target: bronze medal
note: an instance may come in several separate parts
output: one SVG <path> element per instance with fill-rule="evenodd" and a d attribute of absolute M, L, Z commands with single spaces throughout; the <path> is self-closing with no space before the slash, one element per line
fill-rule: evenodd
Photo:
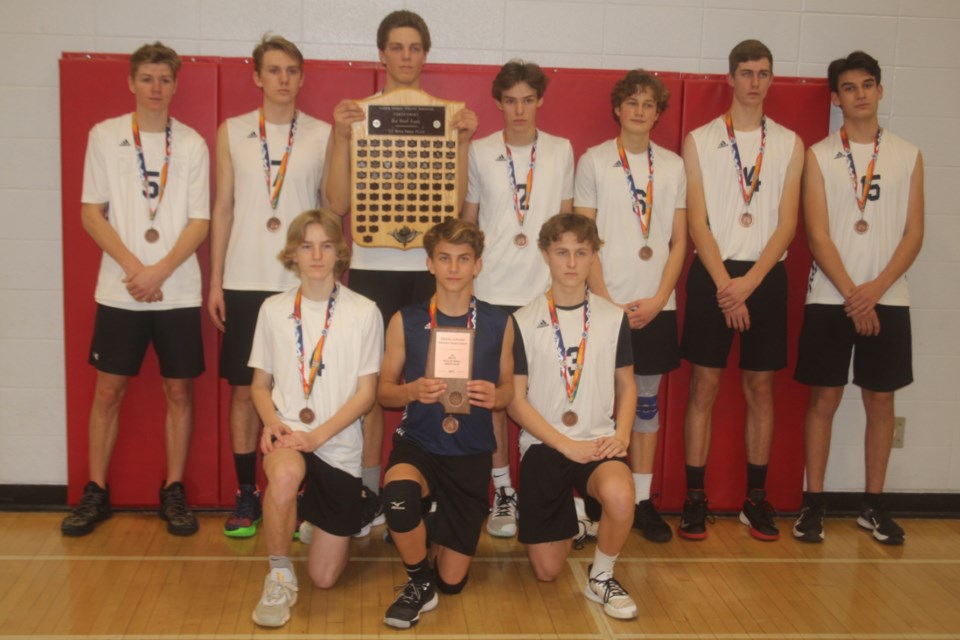
<path fill-rule="evenodd" d="M 303 408 L 299 413 L 299 420 L 304 424 L 308 425 L 312 423 L 316 417 L 314 412 L 309 408 Z"/>
<path fill-rule="evenodd" d="M 855 223 L 854 228 L 855 232 L 862 235 L 866 233 L 869 229 L 869 225 L 867 221 L 862 218 Z"/>
<path fill-rule="evenodd" d="M 448 434 L 453 434 L 457 432 L 459 428 L 459 421 L 454 417 L 449 415 L 444 418 L 442 422 L 442 427 L 444 431 Z"/>
<path fill-rule="evenodd" d="M 450 404 L 455 407 L 458 407 L 463 404 L 464 399 L 462 393 L 458 391 L 454 391 L 449 394 L 448 400 Z"/>
<path fill-rule="evenodd" d="M 150 228 L 145 232 L 144 236 L 147 242 L 152 244 L 157 242 L 160 235 L 158 231 L 154 228 Z"/>
<path fill-rule="evenodd" d="M 742 226 L 746 228 L 750 227 L 753 223 L 753 215 L 749 212 L 745 212 L 740 216 L 739 221 Z"/>
<path fill-rule="evenodd" d="M 639 256 L 641 260 L 646 261 L 650 260 L 653 254 L 653 250 L 648 246 L 643 246 L 639 251 Z"/>
<path fill-rule="evenodd" d="M 274 232 L 281 228 L 281 221 L 278 217 L 274 216 L 269 218 L 266 224 L 268 230 Z"/>
<path fill-rule="evenodd" d="M 527 246 L 528 240 L 527 236 L 523 233 L 520 233 L 515 236 L 514 241 L 515 245 L 519 248 L 523 248 Z"/>
<path fill-rule="evenodd" d="M 577 424 L 578 420 L 577 413 L 571 410 L 568 410 L 562 414 L 562 423 L 567 427 L 571 427 Z"/>

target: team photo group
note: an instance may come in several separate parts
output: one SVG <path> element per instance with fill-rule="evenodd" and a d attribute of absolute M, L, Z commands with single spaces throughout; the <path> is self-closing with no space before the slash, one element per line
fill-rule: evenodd
<path fill-rule="evenodd" d="M 746 481 L 739 519 L 756 540 L 774 541 L 781 535 L 765 487 L 774 433 L 774 373 L 788 366 L 786 254 L 797 233 L 800 207 L 812 258 L 793 378 L 811 389 L 804 425 L 806 480 L 803 504 L 790 533 L 800 542 L 824 543 L 824 486 L 833 422 L 852 368 L 866 414 L 864 502 L 856 523 L 881 544 L 902 545 L 906 535 L 884 506 L 883 493 L 894 428 L 894 393 L 913 381 L 907 272 L 921 249 L 924 223 L 923 160 L 917 147 L 880 126 L 877 112 L 884 92 L 878 61 L 859 50 L 828 65 L 829 98 L 842 115 L 842 126 L 821 141 L 805 140 L 764 114 L 764 102 L 773 81 L 773 55 L 758 39 L 739 42 L 729 52 L 730 108 L 685 136 L 680 156 L 651 141 L 651 133 L 672 99 L 658 75 L 637 68 L 610 85 L 610 113 L 620 132 L 575 158 L 571 141 L 536 125 L 550 82 L 537 63 L 512 59 L 491 80 L 491 95 L 504 121 L 499 131 L 475 140 L 479 120 L 468 104 L 449 117 L 448 178 L 457 208 L 408 247 L 362 246 L 343 232 L 358 191 L 357 132 L 368 119 L 366 100 L 342 99 L 331 114 L 308 114 L 296 100 L 305 79 L 302 52 L 284 37 L 268 34 L 253 48 L 252 80 L 263 94 L 261 107 L 219 123 L 211 204 L 210 153 L 201 135 L 169 115 L 181 62 L 176 52 L 157 41 L 132 53 L 128 82 L 134 110 L 97 124 L 89 133 L 84 164 L 81 212 L 83 227 L 103 253 L 95 294 L 98 309 L 88 358 L 97 378 L 89 419 L 89 481 L 60 528 L 66 536 L 84 536 L 112 515 L 108 479 L 124 394 L 151 344 L 158 357 L 165 405 L 166 478 L 159 492 L 159 515 L 173 535 L 191 535 L 200 528 L 182 484 L 194 425 L 193 380 L 204 372 L 203 312 L 222 334 L 218 375 L 230 383 L 229 429 L 238 491 L 222 532 L 235 539 L 262 535 L 270 564 L 252 620 L 265 628 L 285 625 L 298 598 L 298 580 L 291 557 L 294 539 L 308 545 L 306 571 L 316 588 L 333 589 L 350 559 L 350 541 L 383 523 L 409 580 L 383 614 L 384 624 L 403 629 L 466 588 L 480 536 L 518 537 L 537 580 L 553 581 L 566 569 L 574 538 L 586 532 L 597 541 L 582 594 L 614 619 L 634 619 L 638 606 L 615 576 L 615 562 L 632 534 L 656 543 L 707 538 L 711 519 L 705 483 L 712 414 L 736 334 L 745 407 Z M 686 496 L 676 530 L 662 518 L 651 499 L 659 431 L 661 380 L 684 359 L 692 371 L 683 421 Z M 385 79 L 376 100 L 416 89 L 431 46 L 430 31 L 421 16 L 401 9 L 384 17 L 375 38 Z M 396 433 L 384 434 L 384 408 L 404 411 Z M 209 238 L 209 281 L 203 284 L 197 250 Z M 511 428 L 519 430 L 519 469 L 510 470 Z M 386 466 L 380 469 L 385 435 L 393 439 Z M 260 466 L 267 481 L 262 495 L 256 479 Z M 687 295 L 679 318 L 676 289 Z"/>

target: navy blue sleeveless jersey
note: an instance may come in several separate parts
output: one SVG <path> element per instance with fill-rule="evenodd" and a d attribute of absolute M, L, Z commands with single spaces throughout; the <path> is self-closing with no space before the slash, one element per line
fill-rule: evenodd
<path fill-rule="evenodd" d="M 497 448 L 493 432 L 491 410 L 471 405 L 470 414 L 456 414 L 460 427 L 455 434 L 447 434 L 440 425 L 446 415 L 440 403 L 426 404 L 415 401 L 406 406 L 397 435 L 414 443 L 429 453 L 451 456 L 491 452 Z M 472 374 L 471 379 L 489 381 L 496 385 L 499 379 L 502 345 L 508 316 L 492 305 L 478 300 Z M 403 308 L 400 312 L 403 322 L 405 345 L 404 379 L 410 383 L 424 376 L 430 336 L 429 299 Z M 437 322 L 439 326 L 467 327 L 467 316 L 448 317 L 437 309 Z"/>

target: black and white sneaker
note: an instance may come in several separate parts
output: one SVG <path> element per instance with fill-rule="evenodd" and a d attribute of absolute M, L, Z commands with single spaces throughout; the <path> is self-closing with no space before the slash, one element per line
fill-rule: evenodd
<path fill-rule="evenodd" d="M 688 491 L 688 496 L 684 503 L 678 530 L 679 537 L 690 540 L 704 540 L 707 536 L 706 521 L 713 523 L 714 519 L 708 508 L 708 502 L 703 491 Z"/>
<path fill-rule="evenodd" d="M 774 520 L 775 512 L 773 508 L 766 499 L 766 491 L 758 489 L 752 489 L 745 500 L 739 516 L 740 523 L 748 526 L 750 535 L 756 539 L 764 541 L 776 541 L 779 537 L 779 530 Z"/>
<path fill-rule="evenodd" d="M 635 507 L 635 511 L 633 527 L 642 532 L 644 538 L 652 542 L 660 543 L 667 542 L 672 539 L 672 531 L 669 525 L 665 522 L 657 511 L 650 499 L 639 502 Z"/>
<path fill-rule="evenodd" d="M 793 528 L 793 534 L 796 539 L 804 542 L 815 543 L 822 543 L 825 536 L 823 522 L 825 515 L 825 508 L 822 500 L 812 499 L 809 494 L 805 494 L 803 505 Z"/>
<path fill-rule="evenodd" d="M 891 545 L 899 545 L 905 542 L 905 533 L 902 527 L 889 516 L 883 507 L 874 508 L 866 507 L 861 513 L 857 520 L 859 526 L 872 532 L 873 537 L 882 544 Z"/>
<path fill-rule="evenodd" d="M 387 610 L 383 620 L 385 624 L 396 628 L 407 629 L 417 624 L 421 613 L 430 611 L 436 608 L 438 604 L 438 596 L 433 581 L 421 582 L 415 582 L 411 580 L 407 582 L 400 594 Z"/>

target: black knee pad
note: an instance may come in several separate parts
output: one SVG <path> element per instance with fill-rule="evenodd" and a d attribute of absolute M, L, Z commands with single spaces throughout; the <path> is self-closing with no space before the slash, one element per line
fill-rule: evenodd
<path fill-rule="evenodd" d="M 416 528 L 421 520 L 421 490 L 418 482 L 410 480 L 390 481 L 384 488 L 382 494 L 385 515 L 389 529 L 398 533 L 406 533 Z"/>
<path fill-rule="evenodd" d="M 459 582 L 457 584 L 451 585 L 445 582 L 440 575 L 439 570 L 437 570 L 435 575 L 436 585 L 439 591 L 448 595 L 455 595 L 460 593 L 464 589 L 469 577 L 469 573 Z"/>

